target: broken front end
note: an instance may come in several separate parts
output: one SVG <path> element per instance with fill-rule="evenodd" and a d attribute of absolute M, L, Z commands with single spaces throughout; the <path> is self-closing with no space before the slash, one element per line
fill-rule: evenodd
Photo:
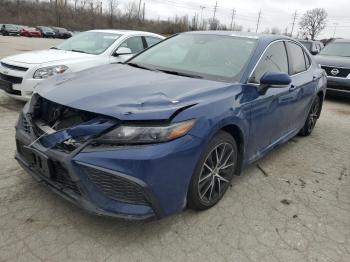
<path fill-rule="evenodd" d="M 196 162 L 198 149 L 202 144 L 202 140 L 187 134 L 178 139 L 156 143 L 131 143 L 122 140 L 118 144 L 110 140 L 108 134 L 113 133 L 118 136 L 117 128 L 123 126 L 124 122 L 115 118 L 69 107 L 55 103 L 35 94 L 30 102 L 24 108 L 16 125 L 16 143 L 17 147 L 16 158 L 20 165 L 37 180 L 46 185 L 53 191 L 73 203 L 95 214 L 134 219 L 159 218 L 182 210 L 186 203 L 187 188 Z M 168 122 L 162 130 L 163 134 L 168 128 Z"/>

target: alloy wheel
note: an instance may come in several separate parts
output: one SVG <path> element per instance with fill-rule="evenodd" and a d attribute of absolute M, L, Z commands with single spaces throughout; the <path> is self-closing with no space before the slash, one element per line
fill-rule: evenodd
<path fill-rule="evenodd" d="M 316 124 L 316 122 L 319 116 L 319 101 L 320 100 L 316 99 L 312 106 L 309 116 L 308 121 L 308 132 L 312 133 L 311 132 L 315 126 Z"/>
<path fill-rule="evenodd" d="M 220 198 L 226 190 L 229 185 L 234 172 L 235 166 L 235 153 L 233 147 L 230 143 L 225 142 L 219 144 L 209 153 L 204 162 L 201 170 L 198 182 L 198 191 L 200 199 L 205 203 L 210 204 Z"/>

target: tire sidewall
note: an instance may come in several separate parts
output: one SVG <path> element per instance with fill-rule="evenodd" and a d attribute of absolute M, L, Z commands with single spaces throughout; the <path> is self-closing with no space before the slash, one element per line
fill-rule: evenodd
<path fill-rule="evenodd" d="M 228 187 L 224 191 L 221 196 L 211 203 L 210 204 L 203 202 L 200 198 L 198 190 L 198 181 L 201 174 L 202 168 L 204 163 L 208 156 L 217 145 L 221 143 L 226 142 L 231 144 L 234 151 L 234 162 L 235 160 L 234 170 L 231 179 L 232 181 L 232 178 L 236 172 L 237 168 L 238 155 L 237 144 L 235 140 L 228 132 L 220 131 L 211 139 L 206 148 L 202 154 L 196 165 L 193 175 L 190 182 L 187 199 L 188 204 L 190 208 L 201 210 L 207 209 L 217 204 L 225 194 Z"/>

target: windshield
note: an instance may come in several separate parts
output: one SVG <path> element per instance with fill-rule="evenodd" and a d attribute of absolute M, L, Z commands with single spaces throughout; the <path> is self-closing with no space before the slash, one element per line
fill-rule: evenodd
<path fill-rule="evenodd" d="M 100 32 L 83 32 L 65 41 L 56 47 L 56 48 L 61 50 L 79 52 L 97 55 L 102 53 L 110 47 L 120 36 L 119 34 Z"/>
<path fill-rule="evenodd" d="M 6 26 L 6 29 L 11 30 L 17 30 L 17 27 L 11 24 L 4 25 Z"/>
<path fill-rule="evenodd" d="M 46 27 L 37 27 L 44 31 L 48 32 L 52 32 L 54 31 L 50 28 Z"/>
<path fill-rule="evenodd" d="M 312 47 L 312 43 L 310 42 L 300 41 L 306 48 L 307 50 L 311 51 Z"/>
<path fill-rule="evenodd" d="M 162 70 L 174 73 L 175 71 L 180 75 L 196 76 L 200 78 L 227 82 L 238 81 L 255 48 L 257 40 L 248 38 L 207 34 L 180 34 L 156 45 L 132 59 L 128 63 L 136 64 L 140 66 L 156 70 Z"/>
<path fill-rule="evenodd" d="M 335 43 L 331 43 L 324 47 L 320 53 L 322 55 L 331 56 L 335 56 L 350 57 L 350 43 L 342 42 L 333 42 Z"/>

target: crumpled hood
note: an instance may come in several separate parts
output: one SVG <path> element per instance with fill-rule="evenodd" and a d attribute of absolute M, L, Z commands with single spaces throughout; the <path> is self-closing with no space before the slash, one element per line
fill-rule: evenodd
<path fill-rule="evenodd" d="M 168 119 L 178 110 L 184 107 L 196 104 L 204 100 L 214 99 L 215 95 L 222 95 L 224 89 L 231 89 L 234 85 L 227 83 L 205 80 L 172 75 L 160 72 L 135 68 L 127 65 L 112 64 L 86 70 L 78 73 L 72 73 L 49 79 L 38 86 L 37 91 L 39 95 L 51 101 L 70 107 L 87 111 L 115 117 L 122 120 L 155 120 Z"/>
<path fill-rule="evenodd" d="M 350 68 L 350 57 L 329 56 L 320 55 L 316 55 L 318 56 L 315 56 L 315 59 L 318 64 L 325 65 L 333 66 L 338 67 L 343 67 Z"/>
<path fill-rule="evenodd" d="M 61 61 L 68 61 L 75 60 L 79 59 L 79 60 L 87 58 L 88 60 L 96 56 L 93 55 L 75 52 L 67 51 L 53 49 L 49 49 L 47 50 L 36 51 L 28 52 L 8 57 L 5 58 L 5 60 L 10 61 L 18 62 L 28 64 L 38 64 L 54 62 Z"/>

